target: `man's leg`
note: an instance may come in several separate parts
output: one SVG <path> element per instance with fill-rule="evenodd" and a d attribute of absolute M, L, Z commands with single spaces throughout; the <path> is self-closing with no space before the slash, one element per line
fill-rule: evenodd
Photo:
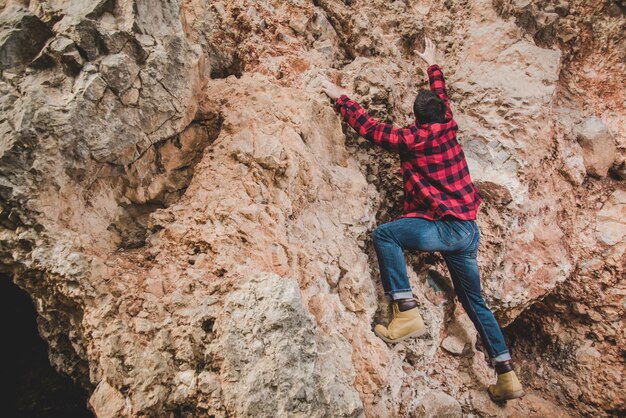
<path fill-rule="evenodd" d="M 487 306 L 481 294 L 481 286 L 478 266 L 475 252 L 471 250 L 459 253 L 442 253 L 453 281 L 455 290 L 459 300 L 479 333 L 490 358 L 496 361 L 510 360 L 511 358 L 499 325 L 491 310 Z"/>
<path fill-rule="evenodd" d="M 454 249 L 467 240 L 471 231 L 467 226 L 455 227 L 447 242 L 441 239 L 446 225 L 439 226 L 436 222 L 421 218 L 402 218 L 377 227 L 373 233 L 373 239 L 379 263 L 382 284 L 386 296 L 391 299 L 394 312 L 394 318 L 387 327 L 380 324 L 376 325 L 375 332 L 379 337 L 388 342 L 397 342 L 406 338 L 423 334 L 426 330 L 416 302 L 412 297 L 411 287 L 406 272 L 406 266 L 403 249 L 423 251 L 440 251 Z"/>
<path fill-rule="evenodd" d="M 421 251 L 443 251 L 451 248 L 441 241 L 435 222 L 422 218 L 401 218 L 397 220 L 378 226 L 372 233 L 374 246 L 377 254 L 381 278 L 385 296 L 393 301 L 412 298 L 412 293 L 406 270 L 406 264 L 403 251 L 405 249 Z"/>
<path fill-rule="evenodd" d="M 491 398 L 498 401 L 516 398 L 523 395 L 522 387 L 516 376 L 512 366 L 511 357 L 499 325 L 491 310 L 487 306 L 481 293 L 481 285 L 479 271 L 476 257 L 480 238 L 480 234 L 477 224 L 474 223 L 475 235 L 470 245 L 465 249 L 461 251 L 441 253 L 446 263 L 453 281 L 456 293 L 462 305 L 478 331 L 498 374 L 498 381 L 496 385 L 491 385 L 488 390 Z"/>

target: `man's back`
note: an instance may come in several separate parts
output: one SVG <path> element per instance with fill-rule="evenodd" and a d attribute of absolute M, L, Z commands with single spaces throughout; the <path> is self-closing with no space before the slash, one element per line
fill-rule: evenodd
<path fill-rule="evenodd" d="M 460 219 L 471 220 L 475 219 L 480 204 L 483 200 L 471 179 L 464 153 L 456 138 L 458 128 L 451 111 L 443 74 L 440 67 L 436 64 L 428 67 L 427 71 L 431 90 L 443 100 L 446 106 L 445 118 L 442 123 L 415 123 L 405 128 L 398 128 L 386 123 L 380 123 L 367 114 L 359 104 L 344 94 L 337 99 L 335 106 L 340 112 L 343 118 L 364 138 L 400 155 L 404 187 L 404 214 L 398 218 L 409 217 L 421 217 L 432 220 L 440 219 L 447 215 Z"/>

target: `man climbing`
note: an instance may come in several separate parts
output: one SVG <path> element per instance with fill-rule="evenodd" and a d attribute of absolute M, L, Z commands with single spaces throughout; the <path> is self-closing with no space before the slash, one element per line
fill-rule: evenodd
<path fill-rule="evenodd" d="M 457 125 L 452 115 L 442 70 L 435 62 L 436 47 L 427 37 L 424 53 L 416 52 L 428 65 L 427 72 L 431 90 L 419 90 L 413 106 L 416 122 L 405 128 L 399 128 L 376 120 L 367 114 L 357 102 L 349 98 L 345 90 L 327 80 L 322 81 L 322 91 L 335 101 L 334 107 L 359 135 L 385 149 L 399 154 L 404 184 L 404 206 L 403 215 L 388 223 L 378 226 L 373 232 L 373 240 L 379 264 L 384 293 L 392 301 L 393 319 L 387 326 L 377 324 L 374 331 L 384 341 L 393 343 L 424 334 L 426 329 L 407 276 L 403 250 L 441 252 L 453 281 L 456 295 L 479 333 L 498 375 L 496 384 L 489 386 L 488 393 L 495 402 L 521 397 L 525 393 L 513 369 L 510 354 L 498 323 L 482 297 L 477 255 L 480 238 L 480 231 L 475 221 L 479 205 L 483 200 L 471 179 L 464 153 L 456 138 Z"/>

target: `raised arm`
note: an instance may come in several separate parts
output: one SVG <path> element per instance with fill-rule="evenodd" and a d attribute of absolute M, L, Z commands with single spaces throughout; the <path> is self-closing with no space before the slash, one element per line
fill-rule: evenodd
<path fill-rule="evenodd" d="M 443 73 L 441 69 L 438 64 L 433 64 L 428 67 L 427 72 L 429 78 L 429 82 L 431 91 L 435 92 L 444 102 L 446 106 L 446 112 L 445 119 L 448 120 L 452 118 L 452 114 L 445 84 L 445 79 Z"/>
<path fill-rule="evenodd" d="M 335 109 L 339 111 L 343 118 L 360 135 L 369 141 L 378 145 L 387 150 L 400 153 L 407 151 L 407 142 L 404 128 L 398 128 L 392 125 L 378 121 L 366 113 L 364 109 L 355 101 L 349 98 L 346 94 L 341 94 L 337 99 L 334 105 Z"/>
<path fill-rule="evenodd" d="M 339 111 L 343 119 L 361 136 L 369 141 L 378 145 L 390 151 L 401 153 L 408 150 L 408 143 L 407 139 L 413 134 L 410 128 L 398 128 L 390 124 L 380 122 L 373 118 L 355 101 L 349 98 L 346 90 L 338 86 L 322 77 L 321 90 L 334 101 L 334 108 Z"/>
<path fill-rule="evenodd" d="M 452 114 L 445 84 L 445 80 L 441 68 L 436 63 L 436 48 L 434 43 L 429 38 L 425 38 L 425 48 L 423 54 L 416 50 L 415 52 L 428 64 L 427 72 L 431 91 L 435 92 L 444 102 L 446 106 L 446 111 L 445 120 L 448 120 L 452 118 Z"/>

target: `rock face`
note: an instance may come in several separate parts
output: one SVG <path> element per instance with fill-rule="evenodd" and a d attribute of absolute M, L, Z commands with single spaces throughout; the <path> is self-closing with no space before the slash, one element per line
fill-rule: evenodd
<path fill-rule="evenodd" d="M 46 2 L 33 0 L 0 3 L 0 267 L 37 302 L 40 335 L 49 343 L 51 364 L 92 392 L 88 405 L 97 416 L 451 416 L 608 416 L 624 414 L 624 295 L 626 118 L 623 80 L 626 76 L 625 11 L 621 2 L 457 1 L 232 1 L 228 2 L 119 0 Z M 407 254 L 410 279 L 429 329 L 429 336 L 390 347 L 372 333 L 373 323 L 389 319 L 370 235 L 372 229 L 400 214 L 402 189 L 397 157 L 368 144 L 343 124 L 320 89 L 319 74 L 341 83 L 373 116 L 402 126 L 410 123 L 416 89 L 426 87 L 425 68 L 414 53 L 426 35 L 436 40 L 472 178 L 485 198 L 477 219 L 483 239 L 478 256 L 486 298 L 505 328 L 527 396 L 505 405 L 492 404 L 484 391 L 495 375 L 476 346 L 476 332 L 455 299 L 444 262 L 437 254 Z"/>

